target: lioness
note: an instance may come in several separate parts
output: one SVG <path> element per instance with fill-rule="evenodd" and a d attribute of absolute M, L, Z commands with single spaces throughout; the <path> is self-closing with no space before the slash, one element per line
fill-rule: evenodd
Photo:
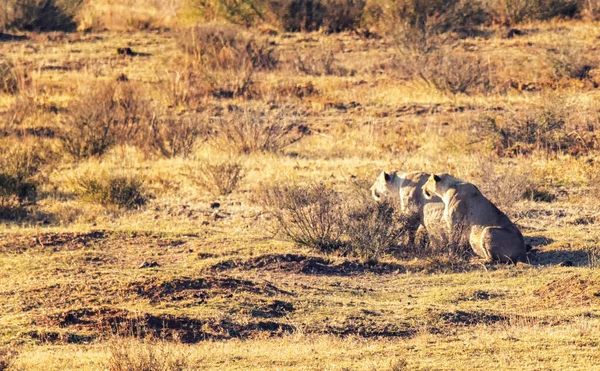
<path fill-rule="evenodd" d="M 447 241 L 447 235 L 445 226 L 443 222 L 444 205 L 440 197 L 425 198 L 423 192 L 423 186 L 427 181 L 430 174 L 419 172 L 400 173 L 396 172 L 388 173 L 382 171 L 370 189 L 374 199 L 378 201 L 387 196 L 398 197 L 400 202 L 400 209 L 402 213 L 406 213 L 416 212 L 419 216 L 420 224 L 419 229 L 425 229 L 429 236 L 430 242 L 436 246 L 441 246 Z"/>
<path fill-rule="evenodd" d="M 441 197 L 445 206 L 444 217 L 450 231 L 458 237 L 456 243 L 469 244 L 475 253 L 489 261 L 496 260 L 503 262 L 515 262 L 525 259 L 527 249 L 522 235 L 518 228 L 512 223 L 508 217 L 491 202 L 483 196 L 476 186 L 446 174 L 436 175 L 432 174 L 428 179 L 423 188 L 425 198 Z"/>

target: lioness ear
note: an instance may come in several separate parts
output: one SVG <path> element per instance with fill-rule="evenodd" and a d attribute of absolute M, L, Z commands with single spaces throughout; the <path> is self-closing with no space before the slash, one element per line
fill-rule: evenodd
<path fill-rule="evenodd" d="M 441 179 L 439 176 L 434 174 L 433 176 L 433 180 L 436 182 L 439 182 Z"/>
<path fill-rule="evenodd" d="M 386 182 L 389 182 L 391 179 L 391 175 L 385 172 L 382 174 L 384 174 L 384 178 Z"/>

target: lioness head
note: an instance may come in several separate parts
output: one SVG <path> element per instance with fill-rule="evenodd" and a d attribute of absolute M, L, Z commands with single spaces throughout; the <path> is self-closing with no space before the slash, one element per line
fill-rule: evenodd
<path fill-rule="evenodd" d="M 431 174 L 431 175 L 428 180 L 424 185 L 423 188 L 423 192 L 426 199 L 430 199 L 436 196 L 442 196 L 442 193 L 439 188 L 440 186 L 441 180 L 442 182 L 441 177 L 435 174 Z"/>
<path fill-rule="evenodd" d="M 390 194 L 390 193 L 398 190 L 394 183 L 394 178 L 396 177 L 396 173 L 387 173 L 384 171 L 380 173 L 380 174 L 370 189 L 373 197 L 376 201 L 378 201 Z"/>

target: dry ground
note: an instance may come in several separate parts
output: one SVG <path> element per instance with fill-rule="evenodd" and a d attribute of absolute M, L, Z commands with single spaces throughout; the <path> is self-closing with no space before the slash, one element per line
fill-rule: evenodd
<path fill-rule="evenodd" d="M 121 369 L 126 362 L 149 362 L 167 369 L 393 370 L 410 369 L 600 369 L 600 275 L 597 245 L 600 238 L 596 152 L 577 157 L 539 153 L 513 157 L 496 157 L 486 142 L 473 139 L 470 124 L 485 112 L 524 111 L 546 104 L 567 104 L 572 112 L 594 112 L 598 93 L 590 81 L 555 81 L 545 51 L 575 44 L 592 54 L 600 44 L 600 28 L 591 23 L 530 25 L 523 36 L 504 40 L 498 30 L 460 41 L 462 46 L 506 67 L 497 86 L 508 86 L 488 94 L 448 95 L 418 82 L 398 77 L 391 68 L 397 48 L 390 40 L 362 38 L 354 35 L 284 34 L 270 37 L 283 61 L 277 71 L 256 73 L 257 99 L 208 99 L 202 104 L 216 111 L 249 104 L 263 110 L 287 106 L 313 133 L 278 154 L 256 154 L 244 156 L 246 175 L 240 190 L 220 199 L 217 213 L 209 205 L 217 199 L 190 183 L 185 171 L 195 160 L 150 158 L 131 147 L 115 149 L 100 159 L 76 163 L 66 158 L 48 172 L 41 199 L 23 222 L 4 222 L 0 248 L 0 367 L 5 363 L 15 370 Z M 552 197 L 519 200 L 507 209 L 534 247 L 529 263 L 516 266 L 485 265 L 479 262 L 455 263 L 442 258 L 406 260 L 387 257 L 372 266 L 347 258 L 323 256 L 272 237 L 269 218 L 252 199 L 261 182 L 324 181 L 344 190 L 352 183 L 367 184 L 384 168 L 449 172 L 477 183 L 483 190 L 511 186 L 510 177 L 528 173 L 534 188 Z M 6 140 L 42 140 L 57 146 L 54 136 L 63 109 L 82 86 L 96 80 L 111 81 L 121 74 L 160 98 L 172 70 L 170 64 L 178 52 L 175 30 L 122 33 L 27 35 L 29 39 L 0 43 L 1 52 L 27 71 L 39 105 L 36 119 L 22 124 L 32 129 L 23 136 L 8 132 Z M 153 198 L 142 210 L 122 211 L 82 202 L 73 196 L 68 180 L 85 168 L 117 168 L 146 175 Z M 289 63 L 297 53 L 319 53 L 323 48 L 336 50 L 336 66 L 350 72 L 311 77 L 293 70 Z M 202 144 L 197 150 L 199 155 L 224 156 L 220 148 Z M 143 56 L 117 56 L 116 47 L 129 47 Z M 289 87 L 304 89 L 311 84 L 313 93 L 289 95 Z M 6 95 L 0 101 L 5 111 L 14 98 Z M 143 262 L 159 265 L 140 269 Z"/>

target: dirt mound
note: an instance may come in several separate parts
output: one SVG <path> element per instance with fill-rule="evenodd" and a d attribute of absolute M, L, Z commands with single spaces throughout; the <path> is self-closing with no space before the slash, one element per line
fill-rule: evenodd
<path fill-rule="evenodd" d="M 275 300 L 259 307 L 251 310 L 252 317 L 265 318 L 278 318 L 283 317 L 292 312 L 295 311 L 293 304 L 289 302 L 279 300 Z"/>
<path fill-rule="evenodd" d="M 246 260 L 236 259 L 230 260 L 215 264 L 211 269 L 217 271 L 222 271 L 236 268 L 245 270 L 258 269 L 315 275 L 348 276 L 346 275 L 362 274 L 368 272 L 378 274 L 382 274 L 398 272 L 405 272 L 404 266 L 398 264 L 390 263 L 365 264 L 354 261 L 347 261 L 337 264 L 319 257 L 291 254 L 269 254 Z"/>
<path fill-rule="evenodd" d="M 14 239 L 6 239 L 6 241 L 0 242 L 0 252 L 4 251 L 11 252 L 22 252 L 36 248 L 51 248 L 55 250 L 75 250 L 87 246 L 95 241 L 103 239 L 107 237 L 106 233 L 102 231 L 95 231 L 87 233 L 48 233 L 32 236 L 25 236 Z"/>
<path fill-rule="evenodd" d="M 279 336 L 295 332 L 295 328 L 287 324 L 271 321 L 262 321 L 238 323 L 228 319 L 196 319 L 184 316 L 164 315 L 156 315 L 148 313 L 135 313 L 120 309 L 112 308 L 84 308 L 65 312 L 50 318 L 50 322 L 63 328 L 75 329 L 95 332 L 99 335 L 108 334 L 116 334 L 122 336 L 144 337 L 151 336 L 157 338 L 169 340 L 176 340 L 186 343 L 193 343 L 206 340 L 223 340 L 235 338 L 245 339 L 260 336 Z M 41 340 L 48 342 L 57 342 L 62 341 L 62 336 L 55 332 L 54 336 L 47 336 Z"/>
<path fill-rule="evenodd" d="M 228 277 L 202 277 L 198 278 L 184 277 L 171 280 L 160 282 L 153 280 L 142 283 L 137 283 L 132 286 L 137 294 L 143 297 L 148 298 L 155 302 L 163 300 L 174 301 L 179 301 L 192 299 L 197 303 L 201 303 L 210 297 L 215 297 L 215 296 L 228 298 L 232 297 L 237 293 L 246 292 L 263 295 L 272 296 L 277 294 L 290 295 L 291 294 L 276 287 L 268 282 L 261 283 Z"/>
<path fill-rule="evenodd" d="M 511 317 L 496 313 L 484 311 L 470 311 L 458 310 L 450 312 L 441 312 L 430 310 L 423 316 L 424 326 L 427 327 L 429 332 L 435 334 L 450 334 L 455 333 L 460 327 L 469 326 L 488 326 L 500 323 L 508 323 Z"/>
<path fill-rule="evenodd" d="M 489 325 L 501 322 L 506 322 L 510 319 L 507 316 L 477 311 L 473 312 L 457 310 L 453 312 L 446 312 L 438 314 L 437 316 L 441 321 L 451 325 L 464 325 L 468 326 L 485 325 Z"/>
<path fill-rule="evenodd" d="M 595 280 L 590 277 L 583 277 L 579 274 L 574 274 L 567 277 L 555 280 L 544 286 L 534 291 L 535 295 L 543 299 L 551 301 L 553 303 L 562 303 L 566 305 L 589 305 L 593 303 L 600 303 L 600 284 Z"/>
<path fill-rule="evenodd" d="M 376 337 L 412 337 L 417 332 L 410 325 L 402 323 L 391 323 L 376 319 L 362 316 L 350 316 L 340 321 L 331 320 L 326 323 L 315 324 L 308 327 L 305 331 L 307 332 L 321 334 L 329 334 L 337 336 L 359 336 L 367 338 Z"/>
<path fill-rule="evenodd" d="M 455 303 L 466 301 L 483 301 L 502 297 L 503 295 L 499 293 L 492 292 L 483 290 L 477 290 L 473 291 L 463 292 L 458 294 L 457 298 L 451 301 Z"/>

